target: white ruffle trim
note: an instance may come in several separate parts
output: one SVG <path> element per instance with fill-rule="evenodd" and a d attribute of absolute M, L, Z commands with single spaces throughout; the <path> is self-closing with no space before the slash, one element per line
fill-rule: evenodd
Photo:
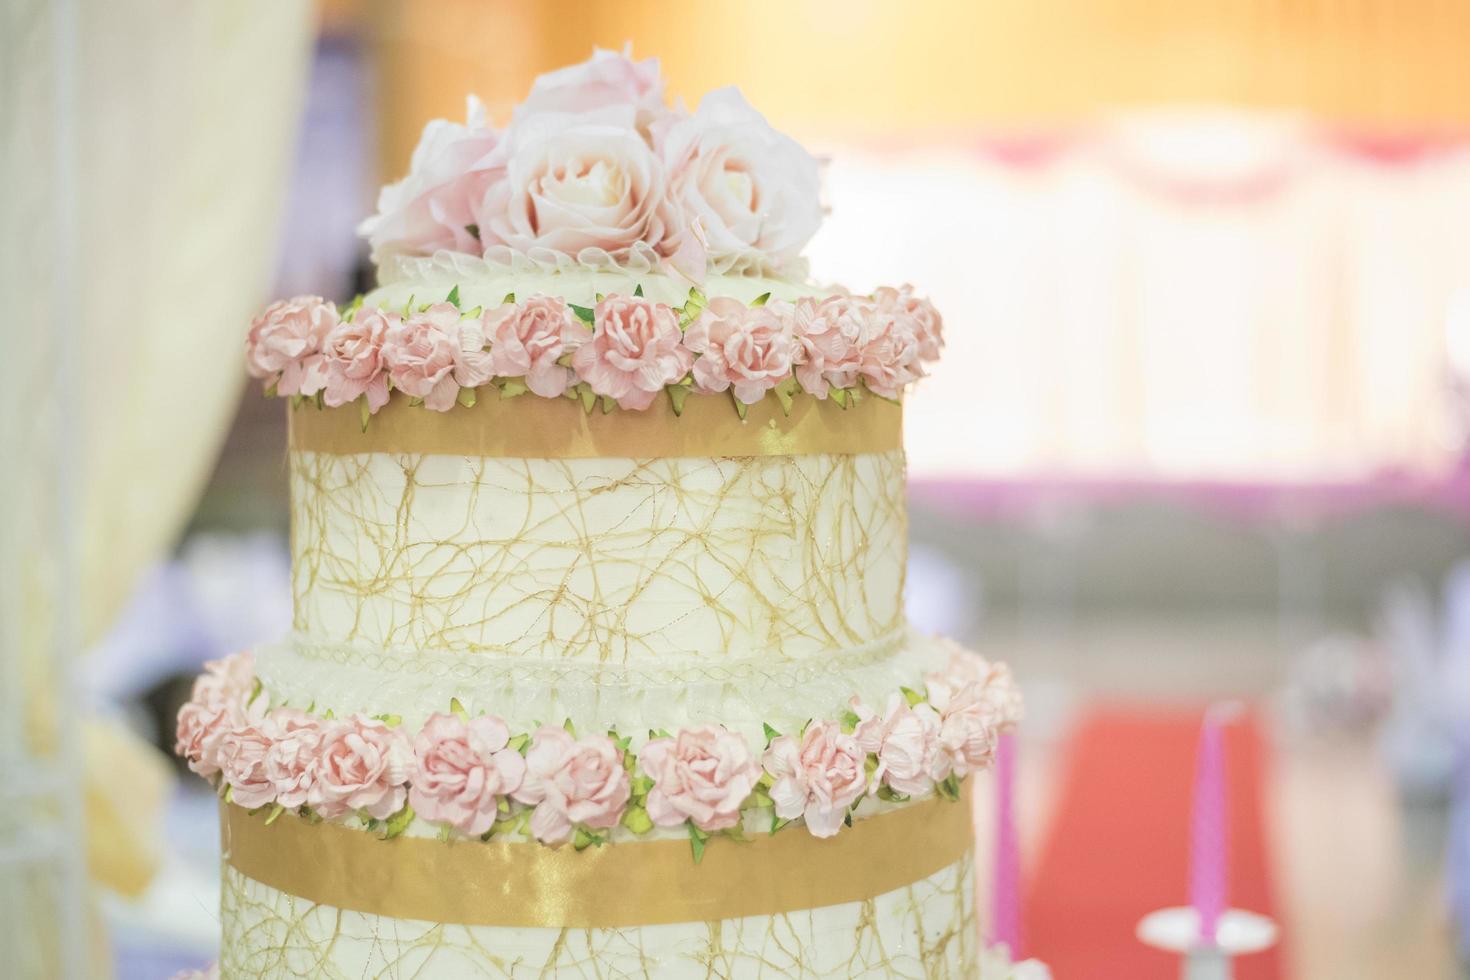
<path fill-rule="evenodd" d="M 336 713 L 395 714 L 415 728 L 433 713 L 446 711 L 455 697 L 472 713 L 488 712 L 502 717 L 514 732 L 571 719 L 581 731 L 607 727 L 631 734 L 719 722 L 760 744 L 766 723 L 781 731 L 794 730 L 812 718 L 837 718 L 854 695 L 878 709 L 900 687 L 922 688 L 925 675 L 945 668 L 952 651 L 933 638 L 907 630 L 864 647 L 819 653 L 796 660 L 707 658 L 630 667 L 524 658 L 501 658 L 322 646 L 302 637 L 255 649 L 255 671 L 273 703 Z"/>

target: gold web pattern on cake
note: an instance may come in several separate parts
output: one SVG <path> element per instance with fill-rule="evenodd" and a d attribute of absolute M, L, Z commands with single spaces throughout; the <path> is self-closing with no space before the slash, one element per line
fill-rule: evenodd
<path fill-rule="evenodd" d="M 295 628 L 314 639 L 367 646 L 629 663 L 680 653 L 724 657 L 760 653 L 777 658 L 863 645 L 903 627 L 901 600 L 906 540 L 902 453 L 776 457 L 568 460 L 507 459 L 409 454 L 334 455 L 297 452 L 291 454 Z"/>

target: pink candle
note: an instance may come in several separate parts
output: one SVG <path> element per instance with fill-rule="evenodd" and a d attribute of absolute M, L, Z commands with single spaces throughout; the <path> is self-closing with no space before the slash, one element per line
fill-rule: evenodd
<path fill-rule="evenodd" d="M 991 944 L 1005 943 L 1015 959 L 1021 956 L 1020 887 L 1020 856 L 1015 821 L 1014 791 L 1016 758 L 1015 735 L 1007 733 L 1000 736 L 996 760 L 996 827 L 992 907 Z"/>
<path fill-rule="evenodd" d="M 1216 941 L 1219 920 L 1226 907 L 1228 836 L 1225 758 L 1220 712 L 1211 709 L 1206 712 L 1200 733 L 1195 778 L 1191 830 L 1190 871 L 1190 901 L 1199 918 L 1201 942 L 1213 945 Z"/>

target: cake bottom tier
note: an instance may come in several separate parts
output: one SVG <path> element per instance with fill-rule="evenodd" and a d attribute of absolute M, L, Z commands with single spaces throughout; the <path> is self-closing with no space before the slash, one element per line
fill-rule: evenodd
<path fill-rule="evenodd" d="M 802 978 L 851 977 L 943 978 L 976 976 L 978 940 L 971 859 L 967 857 L 921 880 L 866 900 L 794 912 L 712 921 L 607 929 L 470 926 L 392 918 L 313 903 L 252 880 L 227 864 L 223 877 L 221 975 L 225 978 L 421 978 L 637 977 Z"/>

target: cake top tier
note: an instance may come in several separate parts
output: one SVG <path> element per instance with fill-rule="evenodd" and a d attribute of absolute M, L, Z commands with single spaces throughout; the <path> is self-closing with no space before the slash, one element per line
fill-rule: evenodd
<path fill-rule="evenodd" d="M 907 286 L 861 295 L 807 283 L 801 252 L 822 221 L 818 165 L 794 140 L 774 130 L 733 88 L 712 92 L 692 111 L 666 105 L 657 63 L 599 49 L 589 61 L 539 77 L 505 130 L 492 129 L 473 98 L 465 125 L 436 120 L 427 125 L 407 178 L 382 190 L 377 211 L 361 228 L 379 265 L 380 288 L 342 308 L 313 296 L 275 303 L 253 322 L 247 343 L 247 367 L 276 394 L 313 399 L 324 409 L 359 403 L 364 428 L 396 390 L 409 402 L 440 412 L 473 405 L 488 385 L 503 399 L 528 392 L 545 398 L 578 398 L 586 411 L 644 410 L 665 397 L 679 415 L 687 396 L 727 393 L 738 416 L 768 396 L 789 416 L 794 399 L 813 398 L 845 407 L 870 395 L 895 401 L 940 353 L 942 321 L 932 305 Z"/>

